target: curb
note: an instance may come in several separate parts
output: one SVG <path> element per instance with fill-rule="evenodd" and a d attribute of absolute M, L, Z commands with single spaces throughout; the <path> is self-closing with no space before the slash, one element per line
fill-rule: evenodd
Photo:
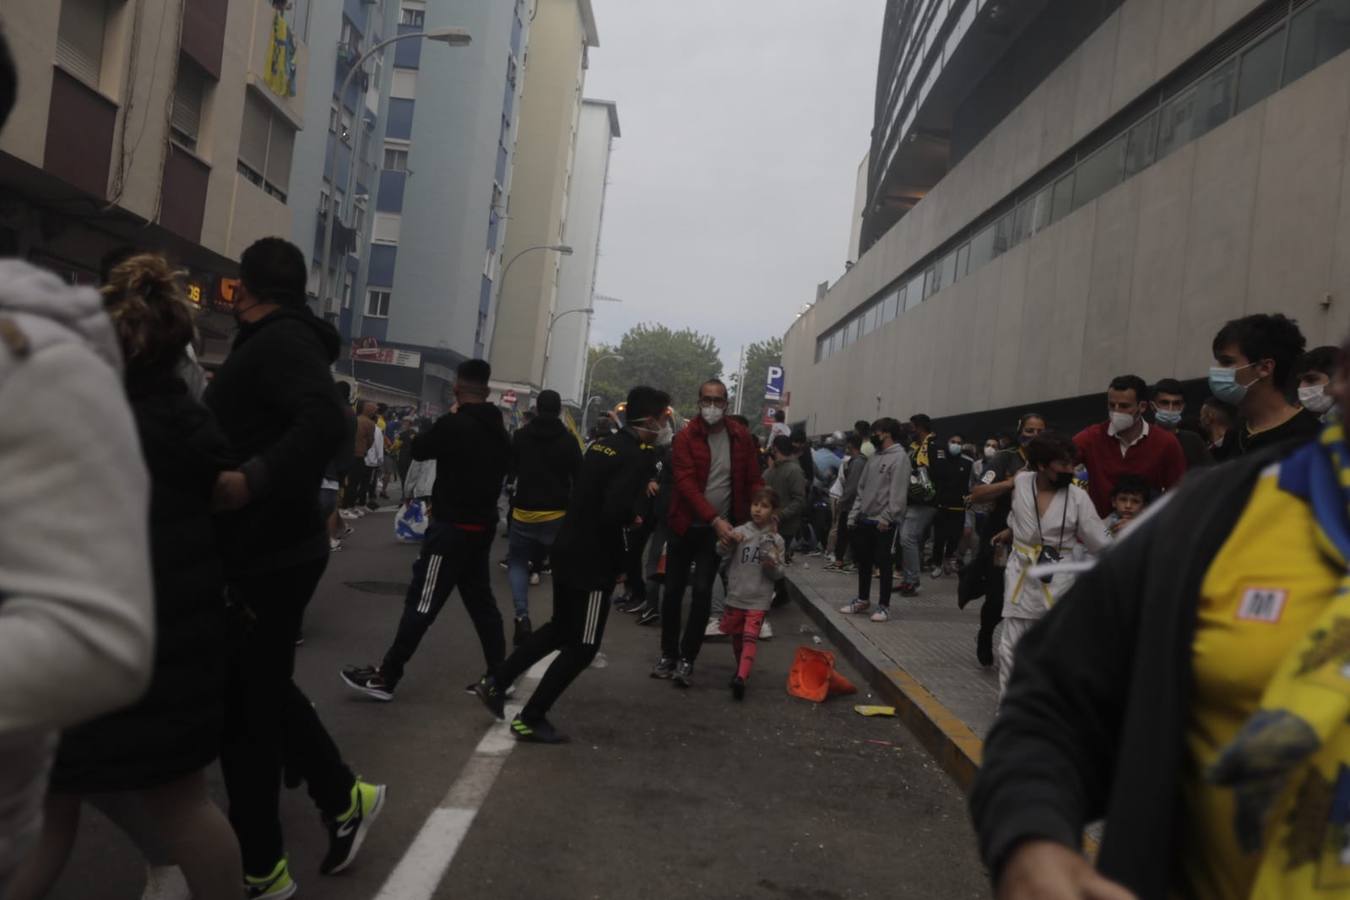
<path fill-rule="evenodd" d="M 836 619 L 839 615 L 811 587 L 799 585 L 789 574 L 787 582 L 791 596 L 840 651 L 864 676 L 874 691 L 896 708 L 897 716 L 962 790 L 969 793 L 982 758 L 982 741 L 966 724 L 947 708 L 913 676 L 873 645 L 847 634 Z"/>

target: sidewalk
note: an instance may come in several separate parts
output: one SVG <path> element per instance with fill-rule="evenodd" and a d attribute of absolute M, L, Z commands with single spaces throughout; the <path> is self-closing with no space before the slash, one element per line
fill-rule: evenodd
<path fill-rule="evenodd" d="M 997 670 L 980 667 L 974 656 L 979 617 L 979 601 L 960 611 L 956 604 L 957 579 L 953 576 L 935 580 L 925 578 L 920 596 L 912 599 L 893 595 L 890 622 L 876 625 L 865 616 L 843 615 L 837 609 L 856 596 L 857 576 L 824 571 L 824 557 L 799 556 L 787 573 L 794 598 L 868 679 L 874 692 L 882 695 L 951 776 L 966 789 L 979 765 L 982 740 L 992 724 L 997 703 Z"/>

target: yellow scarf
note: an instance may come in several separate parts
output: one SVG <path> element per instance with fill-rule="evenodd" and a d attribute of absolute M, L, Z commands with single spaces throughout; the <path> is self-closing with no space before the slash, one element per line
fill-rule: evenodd
<path fill-rule="evenodd" d="M 1350 889 L 1350 677 L 1350 574 L 1347 570 L 1336 593 L 1311 630 L 1282 661 L 1265 690 L 1260 705 L 1206 774 L 1212 782 L 1234 788 L 1237 810 L 1235 828 L 1242 851 L 1263 853 L 1252 897 L 1267 900 L 1345 896 Z M 1280 465 L 1280 489 L 1307 501 L 1314 518 L 1319 549 L 1344 571 L 1350 558 L 1350 452 L 1339 424 L 1327 427 L 1320 440 L 1303 447 Z M 1238 622 L 1236 627 L 1261 628 L 1260 624 Z"/>

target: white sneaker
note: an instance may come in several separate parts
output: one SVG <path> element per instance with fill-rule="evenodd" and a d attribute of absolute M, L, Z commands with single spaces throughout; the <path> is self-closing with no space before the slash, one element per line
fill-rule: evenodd
<path fill-rule="evenodd" d="M 341 509 L 339 512 L 340 517 L 347 520 L 358 518 L 358 517 L 354 511 L 350 509 Z"/>
<path fill-rule="evenodd" d="M 340 540 L 330 538 L 329 544 L 330 552 L 336 552 L 341 550 L 343 545 Z"/>
<path fill-rule="evenodd" d="M 762 624 L 759 636 L 760 640 L 768 640 L 773 638 L 773 632 L 770 622 L 766 619 Z"/>
<path fill-rule="evenodd" d="M 859 598 L 856 598 L 847 604 L 839 608 L 840 612 L 845 614 L 856 615 L 864 613 L 871 607 L 870 601 L 863 600 Z"/>
<path fill-rule="evenodd" d="M 710 618 L 705 628 L 704 637 L 721 637 L 722 633 L 720 629 L 720 618 Z"/>
<path fill-rule="evenodd" d="M 536 586 L 540 584 L 540 575 L 536 572 L 530 574 L 528 583 L 532 586 Z"/>
<path fill-rule="evenodd" d="M 943 574 L 943 570 L 941 566 L 936 566 L 931 570 L 930 576 L 934 579 L 940 578 Z"/>
<path fill-rule="evenodd" d="M 354 510 L 356 514 L 356 518 L 362 518 L 366 515 L 368 510 L 363 507 L 355 507 Z"/>
<path fill-rule="evenodd" d="M 140 900 L 190 900 L 190 891 L 182 871 L 178 866 L 170 865 L 166 866 L 146 866 L 146 885 Z"/>
<path fill-rule="evenodd" d="M 875 623 L 884 623 L 889 621 L 889 612 L 887 607 L 880 607 L 871 615 L 870 620 Z"/>

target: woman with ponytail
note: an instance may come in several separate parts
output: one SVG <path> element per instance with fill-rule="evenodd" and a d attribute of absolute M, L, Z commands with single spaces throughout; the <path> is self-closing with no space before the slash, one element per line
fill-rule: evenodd
<path fill-rule="evenodd" d="M 139 836 L 181 867 L 194 900 L 239 898 L 242 866 L 238 844 L 228 820 L 208 797 L 205 770 L 218 757 L 223 731 L 226 616 L 224 578 L 212 517 L 212 495 L 219 472 L 233 467 L 225 440 L 211 413 L 192 397 L 179 371 L 194 336 L 193 310 L 183 295 L 178 273 L 158 254 L 136 254 L 113 267 L 102 295 L 125 360 L 125 388 L 136 419 L 145 465 L 151 477 L 150 534 L 157 639 L 152 684 L 137 704 L 64 732 L 52 774 L 41 846 L 27 860 L 13 885 L 10 900 L 42 897 L 58 877 L 76 837 L 82 799 L 90 794 L 117 794 L 119 804 L 141 807 L 129 820 L 153 823 L 155 834 Z"/>

